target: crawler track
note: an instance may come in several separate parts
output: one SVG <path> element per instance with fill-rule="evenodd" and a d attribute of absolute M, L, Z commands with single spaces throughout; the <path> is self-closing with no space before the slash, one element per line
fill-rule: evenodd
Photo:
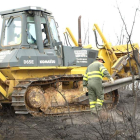
<path fill-rule="evenodd" d="M 46 86 L 51 84 L 56 85 L 54 84 L 58 82 L 73 81 L 82 81 L 83 76 L 81 75 L 66 75 L 62 76 L 60 75 L 58 76 L 51 76 L 42 78 L 34 79 L 28 79 L 20 81 L 18 85 L 14 87 L 15 90 L 13 91 L 12 98 L 12 106 L 14 107 L 15 113 L 16 114 L 27 114 L 29 113 L 33 115 L 39 115 L 43 114 L 50 115 L 55 114 L 53 115 L 64 114 L 68 114 L 69 111 L 74 113 L 79 112 L 86 110 L 88 106 L 84 106 L 79 104 L 76 105 L 63 106 L 52 107 L 47 110 L 47 112 L 40 112 L 40 110 L 38 109 L 31 109 L 27 106 L 26 102 L 25 95 L 29 87 L 34 86 Z M 78 109 L 74 109 L 75 106 Z M 77 106 L 78 105 L 78 108 Z"/>
<path fill-rule="evenodd" d="M 57 105 L 49 107 L 47 110 L 42 110 L 38 108 L 33 108 L 29 107 L 27 103 L 26 94 L 28 91 L 29 88 L 30 90 L 34 87 L 45 87 L 49 85 L 52 86 L 53 84 L 53 87 L 57 85 L 56 83 L 63 82 L 76 81 L 74 82 L 82 81 L 83 77 L 80 73 L 80 75 L 68 75 L 50 76 L 42 78 L 34 79 L 28 79 L 20 81 L 19 84 L 14 87 L 15 90 L 13 91 L 12 96 L 12 106 L 14 107 L 15 113 L 16 114 L 31 114 L 35 116 L 46 115 L 52 115 L 59 116 L 66 115 L 72 113 L 70 114 L 75 114 L 83 112 L 90 112 L 88 103 L 84 103 L 79 101 L 79 102 L 73 104 L 71 103 L 67 103 L 64 105 Z"/>

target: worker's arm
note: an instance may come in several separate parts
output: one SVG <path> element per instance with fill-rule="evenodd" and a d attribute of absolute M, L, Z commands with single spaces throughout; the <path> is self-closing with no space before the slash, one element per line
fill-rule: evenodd
<path fill-rule="evenodd" d="M 103 77 L 106 77 L 111 80 L 109 81 L 112 83 L 114 83 L 114 79 L 112 78 L 107 70 L 102 63 L 101 65 L 100 63 L 100 71 Z"/>
<path fill-rule="evenodd" d="M 103 77 L 107 77 L 109 80 L 111 77 L 109 73 L 106 68 L 105 68 L 103 64 L 100 64 L 100 71 Z"/>
<path fill-rule="evenodd" d="M 83 77 L 83 91 L 84 93 L 88 92 L 87 87 L 88 81 L 88 77 L 87 72 L 88 74 L 88 67 L 85 74 Z"/>
<path fill-rule="evenodd" d="M 87 69 L 84 76 L 83 77 L 83 87 L 87 87 L 88 81 L 88 77 L 87 72 L 88 74 L 88 69 Z"/>

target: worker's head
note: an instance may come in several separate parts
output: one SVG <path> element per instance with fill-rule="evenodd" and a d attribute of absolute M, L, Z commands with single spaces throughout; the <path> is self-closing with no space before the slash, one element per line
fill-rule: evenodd
<path fill-rule="evenodd" d="M 102 63 L 106 63 L 105 62 L 102 56 L 99 56 L 95 59 Z"/>

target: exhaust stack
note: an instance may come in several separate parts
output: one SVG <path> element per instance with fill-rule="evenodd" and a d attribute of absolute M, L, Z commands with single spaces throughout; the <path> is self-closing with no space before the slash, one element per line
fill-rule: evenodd
<path fill-rule="evenodd" d="M 81 47 L 82 47 L 81 34 L 81 16 L 79 16 L 78 21 L 78 46 Z"/>

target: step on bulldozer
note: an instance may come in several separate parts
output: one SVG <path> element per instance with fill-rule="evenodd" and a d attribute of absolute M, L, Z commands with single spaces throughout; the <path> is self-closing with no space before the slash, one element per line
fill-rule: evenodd
<path fill-rule="evenodd" d="M 108 108 L 112 108 L 117 104 L 118 98 L 118 91 L 117 89 L 123 85 L 128 84 L 132 82 L 129 60 L 131 61 L 131 66 L 135 75 L 134 78 L 137 79 L 139 72 L 138 60 L 139 54 L 138 55 L 139 48 L 138 44 L 133 44 L 133 50 L 131 45 L 118 46 L 112 47 L 105 39 L 103 35 L 97 27 L 97 30 L 104 42 L 104 44 L 101 49 L 93 49 L 90 47 L 85 47 L 84 48 L 80 40 L 75 46 L 64 46 L 61 41 L 57 30 L 58 24 L 55 20 L 51 12 L 40 7 L 35 7 L 29 6 L 27 7 L 19 8 L 0 12 L 0 14 L 3 20 L 1 32 L 0 45 L 0 102 L 2 105 L 9 104 L 13 107 L 16 114 L 27 114 L 36 115 L 40 114 L 51 115 L 55 115 L 80 112 L 89 111 L 88 97 L 83 92 L 83 87 L 82 82 L 87 66 L 95 60 L 97 56 L 102 56 L 105 60 L 105 66 L 108 70 L 114 79 L 116 79 L 114 84 L 107 83 L 107 79 L 103 79 L 103 85 L 105 94 L 104 99 L 107 104 Z M 79 32 L 79 41 L 81 37 L 80 30 Z"/>

